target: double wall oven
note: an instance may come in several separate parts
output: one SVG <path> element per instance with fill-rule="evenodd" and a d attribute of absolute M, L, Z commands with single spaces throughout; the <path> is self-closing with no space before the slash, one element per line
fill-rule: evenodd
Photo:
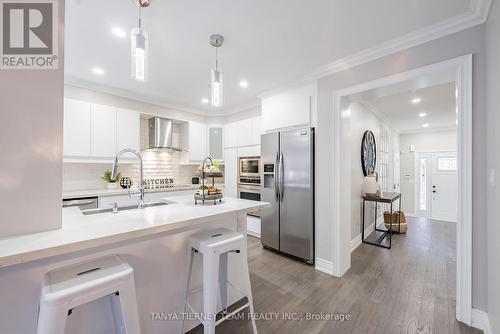
<path fill-rule="evenodd" d="M 261 201 L 261 194 L 260 157 L 240 157 L 238 163 L 238 197 L 242 199 Z M 251 213 L 248 215 L 259 217 L 259 213 Z"/>

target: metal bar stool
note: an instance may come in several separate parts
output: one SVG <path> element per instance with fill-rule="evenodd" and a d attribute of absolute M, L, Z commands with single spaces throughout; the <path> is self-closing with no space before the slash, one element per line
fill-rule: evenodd
<path fill-rule="evenodd" d="M 190 239 L 191 254 L 187 286 L 185 300 L 185 313 L 187 307 L 192 312 L 196 314 L 198 313 L 189 302 L 189 295 L 195 293 L 200 290 L 190 291 L 190 285 L 194 256 L 197 251 L 203 255 L 203 317 L 200 318 L 204 328 L 204 334 L 214 334 L 216 326 L 233 315 L 248 307 L 250 309 L 253 333 L 257 334 L 257 330 L 254 317 L 254 311 L 250 280 L 247 257 L 246 240 L 243 234 L 223 228 L 201 231 L 192 235 Z M 233 253 L 238 254 L 239 259 L 240 269 L 244 277 L 243 287 L 239 287 L 231 283 L 228 279 L 228 253 Z M 248 302 L 232 312 L 227 313 L 228 303 L 228 285 L 239 291 L 242 295 L 247 297 Z M 219 285 L 220 291 L 223 314 L 222 319 L 216 320 L 217 308 L 217 294 Z M 184 327 L 184 318 L 183 320 L 181 331 Z"/>
<path fill-rule="evenodd" d="M 105 296 L 112 296 L 112 301 L 114 322 L 117 333 L 136 334 L 141 334 L 135 288 L 134 275 L 132 267 L 117 256 L 111 255 L 87 262 L 57 269 L 45 274 L 41 298 L 38 321 L 37 334 L 64 334 L 67 319 L 74 308 Z"/>

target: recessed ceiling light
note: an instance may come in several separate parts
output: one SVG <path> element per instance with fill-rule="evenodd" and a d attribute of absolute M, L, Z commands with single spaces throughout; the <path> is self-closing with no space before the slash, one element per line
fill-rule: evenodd
<path fill-rule="evenodd" d="M 201 101 L 203 104 L 206 104 L 210 101 L 206 98 L 202 98 Z"/>
<path fill-rule="evenodd" d="M 239 86 L 242 88 L 247 88 L 248 86 L 248 82 L 244 80 L 243 80 L 239 82 Z"/>
<path fill-rule="evenodd" d="M 417 97 L 413 98 L 410 103 L 417 104 L 421 102 L 421 98 Z"/>
<path fill-rule="evenodd" d="M 426 123 L 422 125 L 423 128 L 427 128 L 430 126 L 428 125 L 430 124 Z"/>
<path fill-rule="evenodd" d="M 421 118 L 422 118 L 427 116 L 427 113 L 426 112 L 422 112 L 417 115 Z"/>
<path fill-rule="evenodd" d="M 92 72 L 97 75 L 104 75 L 105 73 L 105 71 L 101 68 L 97 67 L 93 67 L 95 68 L 92 68 Z"/>
<path fill-rule="evenodd" d="M 112 32 L 116 37 L 124 39 L 127 35 L 126 31 L 119 27 L 115 26 L 113 27 L 112 28 Z"/>

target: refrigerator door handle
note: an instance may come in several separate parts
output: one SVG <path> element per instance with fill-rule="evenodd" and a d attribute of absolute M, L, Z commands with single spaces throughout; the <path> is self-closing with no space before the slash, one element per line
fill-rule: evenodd
<path fill-rule="evenodd" d="M 279 166 L 279 155 L 280 154 L 276 153 L 275 170 L 274 180 L 275 192 L 276 201 L 279 201 L 279 170 L 278 172 Z"/>
<path fill-rule="evenodd" d="M 283 202 L 284 194 L 284 166 L 283 155 L 284 154 L 280 153 L 280 173 L 279 171 L 280 177 L 280 196 L 281 202 Z"/>

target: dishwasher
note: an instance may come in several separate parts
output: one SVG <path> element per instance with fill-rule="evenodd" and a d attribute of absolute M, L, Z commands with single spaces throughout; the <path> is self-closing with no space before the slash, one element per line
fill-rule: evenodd
<path fill-rule="evenodd" d="M 82 197 L 84 198 L 79 198 L 63 199 L 62 206 L 64 208 L 73 207 L 77 207 L 81 210 L 96 209 L 98 208 L 98 197 Z"/>

